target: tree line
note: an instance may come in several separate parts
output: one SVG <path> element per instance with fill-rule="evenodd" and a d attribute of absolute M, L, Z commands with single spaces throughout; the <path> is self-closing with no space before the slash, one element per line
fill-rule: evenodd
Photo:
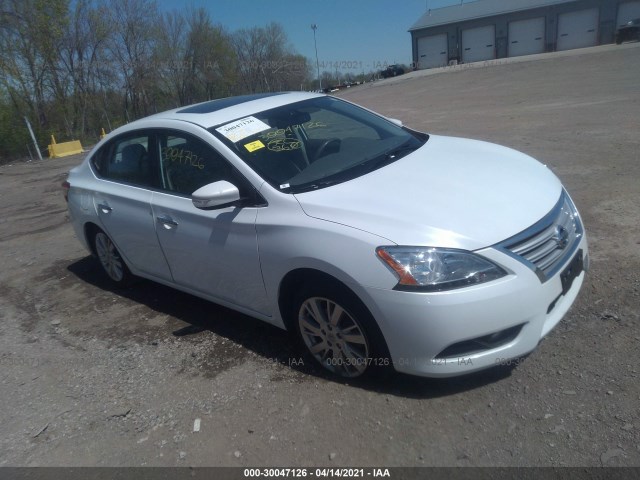
<path fill-rule="evenodd" d="M 153 0 L 44 0 L 0 0 L 0 160 L 26 156 L 30 140 L 24 117 L 29 119 L 41 146 L 48 145 L 52 133 L 60 141 L 79 139 L 88 144 L 95 143 L 102 128 L 108 131 L 135 119 L 164 110 L 211 99 L 248 93 L 290 90 L 314 89 L 312 63 L 292 48 L 282 25 L 277 23 L 231 32 L 213 20 L 205 9 L 192 7 L 178 11 L 161 12 Z"/>

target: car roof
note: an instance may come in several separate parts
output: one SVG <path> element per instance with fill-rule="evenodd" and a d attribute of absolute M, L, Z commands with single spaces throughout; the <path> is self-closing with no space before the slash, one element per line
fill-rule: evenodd
<path fill-rule="evenodd" d="M 308 99 L 326 96 L 321 94 L 302 92 L 281 92 L 277 93 L 266 93 L 223 98 L 188 106 L 178 108 L 149 116 L 133 122 L 127 125 L 132 126 L 150 119 L 156 120 L 163 119 L 180 120 L 192 123 L 207 128 L 224 124 L 231 121 L 249 116 L 259 112 Z"/>

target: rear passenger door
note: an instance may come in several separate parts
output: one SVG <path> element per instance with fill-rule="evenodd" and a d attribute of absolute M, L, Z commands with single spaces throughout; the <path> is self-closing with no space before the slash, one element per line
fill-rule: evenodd
<path fill-rule="evenodd" d="M 93 192 L 93 202 L 101 228 L 107 233 L 125 259 L 128 265 L 145 274 L 167 280 L 171 279 L 170 271 L 159 244 L 155 231 L 155 225 L 151 210 L 151 189 L 156 188 L 159 182 L 159 172 L 152 134 L 147 132 L 134 132 L 116 138 L 104 146 L 94 157 L 92 164 L 93 170 L 101 180 L 97 182 Z"/>
<path fill-rule="evenodd" d="M 158 131 L 157 139 L 160 162 L 161 188 L 153 195 L 152 206 L 156 232 L 176 283 L 219 300 L 257 312 L 268 314 L 266 295 L 259 262 L 255 222 L 260 202 L 257 193 L 241 174 L 209 144 L 200 138 L 186 133 L 173 131 Z M 240 205 L 210 210 L 197 209 L 192 203 L 191 194 L 200 187 L 224 179 L 239 188 L 241 197 L 249 200 Z"/>

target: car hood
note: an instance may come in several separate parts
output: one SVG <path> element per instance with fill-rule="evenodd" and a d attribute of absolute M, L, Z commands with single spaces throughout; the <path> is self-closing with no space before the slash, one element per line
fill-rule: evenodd
<path fill-rule="evenodd" d="M 432 246 L 475 250 L 498 243 L 524 230 L 546 215 L 557 204 L 562 188 L 560 181 L 548 168 L 529 156 L 506 147 L 480 141 L 432 135 L 423 147 L 391 164 L 358 178 L 326 188 L 295 195 L 305 213 L 312 217 L 345 225 L 381 236 L 396 244 Z"/>

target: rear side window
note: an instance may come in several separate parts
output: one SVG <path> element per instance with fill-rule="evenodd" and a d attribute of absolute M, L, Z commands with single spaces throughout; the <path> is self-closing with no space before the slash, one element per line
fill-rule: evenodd
<path fill-rule="evenodd" d="M 98 175 L 106 179 L 139 186 L 155 186 L 155 180 L 156 176 L 151 154 L 149 150 L 151 143 L 149 135 L 139 135 L 135 135 L 117 139 L 104 146 L 92 159 L 92 164 Z"/>

